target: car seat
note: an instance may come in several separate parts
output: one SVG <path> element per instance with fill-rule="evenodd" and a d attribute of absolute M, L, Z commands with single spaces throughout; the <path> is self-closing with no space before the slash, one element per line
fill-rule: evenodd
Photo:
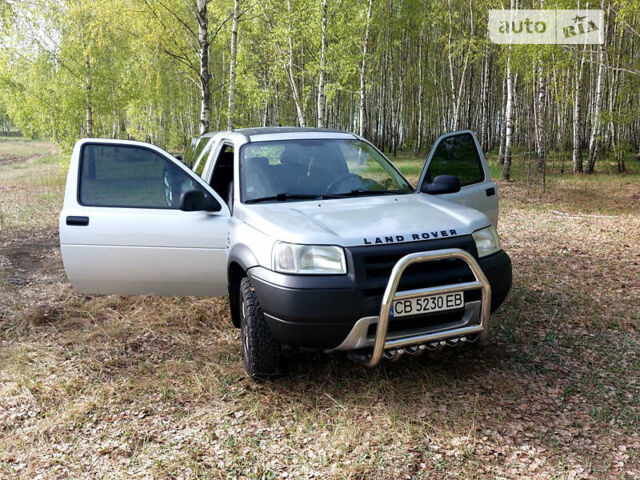
<path fill-rule="evenodd" d="M 276 184 L 273 172 L 270 172 L 269 160 L 265 157 L 251 157 L 244 160 L 242 171 L 243 175 L 243 186 L 246 200 L 276 195 L 281 192 Z"/>
<path fill-rule="evenodd" d="M 337 179 L 350 173 L 344 156 L 339 146 L 330 144 L 325 144 L 322 148 L 317 150 L 310 162 L 308 176 L 311 184 L 322 193 L 325 193 L 328 186 Z"/>

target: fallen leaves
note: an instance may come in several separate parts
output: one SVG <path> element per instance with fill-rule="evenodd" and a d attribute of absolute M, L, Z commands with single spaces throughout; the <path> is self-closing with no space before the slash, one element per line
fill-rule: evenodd
<path fill-rule="evenodd" d="M 603 197 L 580 213 L 569 204 L 582 193 L 573 191 L 539 206 L 515 184 L 507 185 L 500 228 L 503 243 L 514 262 L 514 288 L 506 303 L 492 318 L 491 346 L 464 352 L 451 350 L 428 358 L 406 359 L 367 370 L 338 355 L 288 351 L 289 376 L 262 383 L 251 382 L 243 374 L 238 331 L 230 326 L 227 299 L 88 297 L 73 292 L 65 282 L 56 246 L 38 250 L 34 255 L 5 257 L 5 252 L 24 252 L 34 232 L 14 229 L 12 238 L 3 238 L 2 268 L 14 261 L 21 267 L 11 272 L 20 284 L 1 285 L 0 298 L 5 308 L 0 322 L 0 478 L 388 478 L 587 479 L 640 477 L 640 350 L 639 341 L 640 216 L 616 206 L 602 211 Z M 56 235 L 52 229 L 40 234 L 45 239 Z M 549 206 L 568 215 L 549 214 Z"/>

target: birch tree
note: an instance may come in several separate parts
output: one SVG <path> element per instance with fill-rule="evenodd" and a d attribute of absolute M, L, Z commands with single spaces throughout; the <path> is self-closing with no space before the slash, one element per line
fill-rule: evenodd
<path fill-rule="evenodd" d="M 201 104 L 200 115 L 200 133 L 201 135 L 209 131 L 211 111 L 210 110 L 210 82 L 211 76 L 209 70 L 209 53 L 210 43 L 208 27 L 207 8 L 209 0 L 197 0 L 196 9 L 196 16 L 198 28 L 198 42 L 199 50 L 198 55 L 200 64 L 199 67 L 199 76 L 201 96 L 200 99 Z"/>
<path fill-rule="evenodd" d="M 288 57 L 287 70 L 293 98 L 296 106 L 299 127 L 306 127 L 306 119 L 296 81 L 296 77 L 294 71 L 294 60 L 293 37 L 294 33 L 293 31 L 292 4 L 291 0 L 287 0 L 288 24 L 288 33 L 287 37 L 288 49 Z"/>
<path fill-rule="evenodd" d="M 454 25 L 453 16 L 453 8 L 451 0 L 448 0 L 449 14 L 449 25 L 447 49 L 447 56 L 449 71 L 449 77 L 451 93 L 451 111 L 452 109 L 450 128 L 452 130 L 458 130 L 461 102 L 464 87 L 465 87 L 466 74 L 469 62 L 471 45 L 471 41 L 469 39 L 463 55 L 461 70 L 458 65 L 454 65 L 454 45 L 453 34 Z M 471 38 L 474 33 L 474 20 L 472 2 L 469 2 L 470 34 Z M 459 78 L 456 79 L 456 71 L 460 71 Z"/>
<path fill-rule="evenodd" d="M 368 50 L 373 0 L 368 0 L 368 3 L 365 20 L 364 36 L 363 41 L 361 66 L 360 71 L 360 87 L 359 91 L 360 95 L 359 122 L 359 132 L 360 136 L 364 136 L 367 131 L 367 114 L 366 110 L 367 106 L 367 91 L 366 87 L 367 65 Z"/>
<path fill-rule="evenodd" d="M 236 66 L 237 58 L 238 32 L 240 13 L 240 9 L 239 0 L 234 0 L 233 17 L 232 24 L 231 37 L 230 56 L 228 98 L 227 125 L 227 130 L 230 130 L 234 128 L 234 121 L 236 89 Z"/>
<path fill-rule="evenodd" d="M 600 154 L 602 127 L 602 111 L 606 78 L 606 50 L 607 32 L 605 28 L 604 37 L 604 43 L 599 46 L 596 56 L 597 60 L 597 75 L 595 88 L 594 103 L 591 132 L 589 142 L 589 148 L 587 169 L 587 173 L 593 173 L 595 164 Z M 611 9 L 609 6 L 609 18 L 611 18 Z M 604 6 L 602 1 L 601 7 Z"/>
<path fill-rule="evenodd" d="M 580 58 L 574 76 L 572 132 L 572 153 L 573 169 L 574 173 L 583 173 L 582 140 L 581 122 L 582 110 L 581 106 L 582 100 L 582 91 L 584 71 L 586 44 L 582 50 Z"/>
<path fill-rule="evenodd" d="M 505 116 L 504 152 L 503 180 L 510 180 L 511 164 L 512 160 L 513 108 L 513 103 L 515 87 L 515 80 L 512 74 L 511 67 L 511 52 L 507 53 L 506 68 L 506 91 Z"/>
<path fill-rule="evenodd" d="M 535 71 L 536 91 L 534 95 L 534 117 L 536 154 L 538 159 L 538 171 L 542 172 L 545 167 L 546 157 L 545 138 L 546 134 L 545 129 L 545 104 L 547 89 L 544 69 L 542 60 L 540 58 L 536 63 L 534 67 Z"/>
<path fill-rule="evenodd" d="M 516 177 L 519 152 L 535 150 L 541 168 L 547 158 L 572 158 L 574 171 L 581 172 L 583 152 L 589 152 L 584 171 L 599 171 L 599 159 L 614 158 L 622 170 L 626 154 L 640 151 L 640 18 L 633 0 L 617 0 L 607 15 L 607 43 L 601 46 L 575 45 L 540 47 L 490 45 L 486 40 L 486 0 L 400 0 L 337 2 L 326 0 L 262 0 L 258 2 L 213 2 L 209 0 L 31 0 L 11 3 L 0 17 L 0 106 L 25 133 L 52 137 L 66 145 L 85 135 L 140 139 L 178 150 L 202 131 L 245 126 L 310 124 L 358 132 L 386 151 L 411 151 L 422 157 L 434 139 L 449 129 L 475 129 L 484 150 L 497 146 L 506 177 Z"/>
<path fill-rule="evenodd" d="M 485 152 L 489 149 L 489 107 L 488 103 L 489 97 L 488 93 L 489 85 L 490 60 L 489 55 L 488 44 L 485 44 L 483 59 L 480 103 L 481 109 L 480 132 L 480 142 L 482 147 Z"/>
<path fill-rule="evenodd" d="M 322 128 L 326 128 L 326 123 L 325 119 L 326 109 L 325 78 L 327 43 L 327 35 L 328 9 L 327 0 L 322 0 L 321 13 L 322 18 L 321 23 L 321 46 L 320 55 L 319 74 L 317 100 L 317 127 Z"/>

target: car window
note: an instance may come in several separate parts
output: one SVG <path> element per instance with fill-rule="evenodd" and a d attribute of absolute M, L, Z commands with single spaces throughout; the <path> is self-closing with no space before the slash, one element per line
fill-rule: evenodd
<path fill-rule="evenodd" d="M 211 138 L 209 137 L 204 137 L 200 138 L 196 147 L 195 146 L 194 155 L 194 159 L 196 162 L 207 145 L 209 145 Z"/>
<path fill-rule="evenodd" d="M 446 137 L 439 142 L 433 155 L 426 174 L 426 181 L 431 183 L 436 176 L 443 175 L 453 175 L 458 177 L 461 186 L 482 182 L 484 181 L 484 170 L 472 135 L 468 133 L 464 133 Z"/>
<path fill-rule="evenodd" d="M 183 164 L 184 162 L 190 169 L 195 159 L 194 153 L 199 142 L 199 138 L 194 138 L 190 140 L 189 144 L 186 149 L 183 158 Z"/>
<path fill-rule="evenodd" d="M 315 139 L 311 140 L 294 140 L 263 142 L 253 142 L 241 147 L 240 163 L 242 202 L 285 194 L 301 196 L 330 196 L 350 194 L 381 194 L 387 192 L 407 193 L 413 191 L 412 187 L 390 163 L 371 144 L 355 139 Z"/>
<path fill-rule="evenodd" d="M 78 200 L 81 205 L 107 207 L 179 209 L 180 196 L 186 191 L 196 189 L 207 193 L 205 189 L 176 164 L 153 150 L 141 146 L 98 144 L 85 144 L 81 151 Z"/>
<path fill-rule="evenodd" d="M 210 138 L 206 140 L 209 141 L 204 143 L 206 148 L 202 149 L 198 155 L 192 168 L 195 173 L 199 176 L 201 176 L 206 165 L 207 161 L 212 149 L 215 142 L 211 141 L 209 143 Z"/>

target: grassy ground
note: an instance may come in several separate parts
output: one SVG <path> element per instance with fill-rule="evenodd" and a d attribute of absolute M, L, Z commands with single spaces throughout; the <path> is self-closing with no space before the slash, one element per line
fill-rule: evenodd
<path fill-rule="evenodd" d="M 90 297 L 73 292 L 64 278 L 57 242 L 57 218 L 64 186 L 64 170 L 45 144 L 0 142 L 0 205 L 4 220 L 0 236 L 0 478 L 443 478 L 640 478 L 640 250 L 640 175 L 579 177 L 550 174 L 544 194 L 539 177 L 501 184 L 501 238 L 514 263 L 514 287 L 506 303 L 492 318 L 491 345 L 479 351 L 455 352 L 382 364 L 370 371 L 341 356 L 289 351 L 290 373 L 284 378 L 262 383 L 248 381 L 243 372 L 238 331 L 231 328 L 226 299 Z M 420 166 L 408 157 L 399 157 L 398 164 L 415 180 Z"/>

